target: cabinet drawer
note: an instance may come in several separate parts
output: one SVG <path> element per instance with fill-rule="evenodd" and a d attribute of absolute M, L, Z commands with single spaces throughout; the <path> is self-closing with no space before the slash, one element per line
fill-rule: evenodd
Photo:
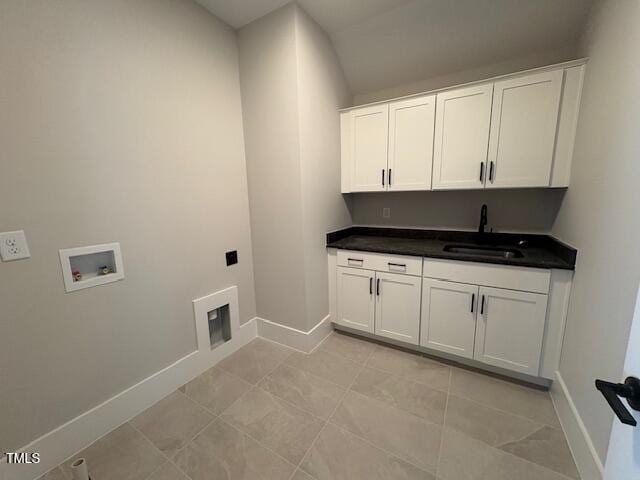
<path fill-rule="evenodd" d="M 384 272 L 397 273 L 418 276 L 422 276 L 422 258 L 409 256 L 393 255 L 366 252 L 343 250 L 338 250 L 337 255 L 337 265 Z"/>
<path fill-rule="evenodd" d="M 550 270 L 544 269 L 478 263 L 424 258 L 423 275 L 425 277 L 484 286 L 539 293 L 548 294 L 550 281 Z"/>

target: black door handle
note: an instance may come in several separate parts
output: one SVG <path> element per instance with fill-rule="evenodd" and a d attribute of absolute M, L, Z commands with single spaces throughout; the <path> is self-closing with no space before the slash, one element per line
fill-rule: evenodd
<path fill-rule="evenodd" d="M 384 188 L 385 184 L 385 169 L 382 169 L 382 185 Z"/>
<path fill-rule="evenodd" d="M 471 313 L 475 312 L 474 311 L 475 297 L 475 293 L 472 294 L 471 305 Z"/>
<path fill-rule="evenodd" d="M 376 281 L 376 295 L 379 296 L 380 294 L 380 281 L 379 277 Z"/>
<path fill-rule="evenodd" d="M 484 313 L 485 297 L 485 295 L 482 295 L 481 304 L 481 308 L 480 312 L 482 316 Z"/>
<path fill-rule="evenodd" d="M 636 420 L 623 404 L 619 397 L 626 398 L 629 406 L 635 410 L 640 411 L 640 379 L 633 377 L 627 377 L 623 383 L 613 383 L 601 380 L 595 380 L 596 389 L 600 391 L 620 421 L 625 424 L 633 426 L 637 425 Z"/>
<path fill-rule="evenodd" d="M 492 161 L 491 160 L 490 165 L 489 179 L 493 184 L 494 170 L 494 162 Z"/>
<path fill-rule="evenodd" d="M 484 162 L 481 162 L 480 169 L 480 175 L 479 180 L 482 182 L 484 174 Z"/>
<path fill-rule="evenodd" d="M 373 293 L 372 289 L 373 287 L 372 288 L 373 279 L 371 276 L 369 279 L 369 291 L 371 296 Z"/>

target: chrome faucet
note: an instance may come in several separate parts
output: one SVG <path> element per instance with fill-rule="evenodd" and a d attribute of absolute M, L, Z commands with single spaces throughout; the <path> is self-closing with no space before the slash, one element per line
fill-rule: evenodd
<path fill-rule="evenodd" d="M 480 221 L 478 232 L 478 233 L 483 234 L 485 231 L 485 227 L 487 224 L 487 205 L 483 204 L 481 208 Z"/>

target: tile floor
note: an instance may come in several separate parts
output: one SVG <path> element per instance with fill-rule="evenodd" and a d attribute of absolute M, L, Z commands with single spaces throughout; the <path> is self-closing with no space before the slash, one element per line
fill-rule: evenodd
<path fill-rule="evenodd" d="M 309 356 L 259 338 L 78 454 L 87 458 L 93 480 L 247 480 L 252 479 L 285 480 L 374 479 L 475 480 L 564 480 L 580 478 L 547 393 L 436 362 L 421 356 L 334 332 Z M 68 480 L 72 458 L 42 478 L 50 480 Z"/>

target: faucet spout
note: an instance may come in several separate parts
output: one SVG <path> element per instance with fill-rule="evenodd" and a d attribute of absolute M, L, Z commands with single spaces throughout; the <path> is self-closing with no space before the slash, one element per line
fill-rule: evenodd
<path fill-rule="evenodd" d="M 487 224 L 487 205 L 483 204 L 481 208 L 480 221 L 478 232 L 478 233 L 482 234 L 485 232 L 485 228 Z"/>

